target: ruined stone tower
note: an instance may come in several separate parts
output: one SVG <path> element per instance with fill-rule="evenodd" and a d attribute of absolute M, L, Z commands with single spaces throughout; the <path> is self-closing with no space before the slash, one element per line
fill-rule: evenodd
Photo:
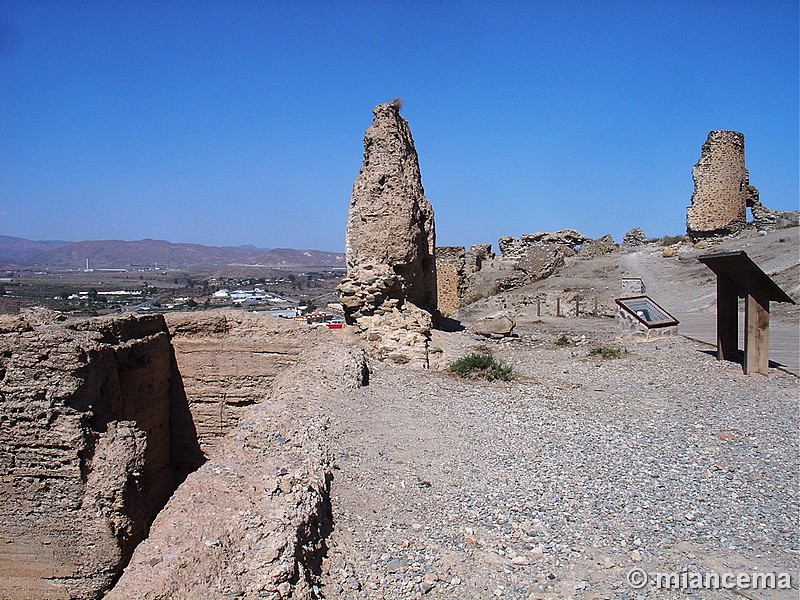
<path fill-rule="evenodd" d="M 758 191 L 750 185 L 748 172 L 745 167 L 744 148 L 744 134 L 734 131 L 715 130 L 710 132 L 701 150 L 701 156 L 693 168 L 694 191 L 691 198 L 691 204 L 687 209 L 687 234 L 693 239 L 724 236 L 734 234 L 747 226 L 747 206 L 752 203 L 751 198 L 757 198 Z"/>
<path fill-rule="evenodd" d="M 374 120 L 365 133 L 363 163 L 354 185 L 349 207 L 346 241 L 347 274 L 338 288 L 347 323 L 355 326 L 372 344 L 375 355 L 401 362 L 411 362 L 427 366 L 427 347 L 432 319 L 437 303 L 434 218 L 431 206 L 424 194 L 416 151 L 408 124 L 399 114 L 399 100 L 380 104 L 373 109 Z"/>

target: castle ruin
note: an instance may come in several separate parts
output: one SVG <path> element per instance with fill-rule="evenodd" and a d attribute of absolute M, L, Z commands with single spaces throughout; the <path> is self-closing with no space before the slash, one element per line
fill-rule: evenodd
<path fill-rule="evenodd" d="M 407 121 L 399 115 L 400 103 L 396 101 L 377 105 L 373 110 L 374 118 L 364 137 L 364 156 L 361 170 L 355 181 L 349 207 L 346 240 L 347 274 L 338 287 L 346 321 L 369 343 L 371 354 L 375 357 L 424 367 L 428 366 L 427 349 L 437 301 L 434 216 L 432 208 L 424 194 L 417 155 Z"/>
<path fill-rule="evenodd" d="M 691 204 L 687 209 L 687 234 L 694 240 L 705 238 L 721 237 L 738 233 L 746 227 L 748 199 L 758 194 L 757 190 L 749 185 L 749 174 L 745 167 L 744 146 L 744 134 L 734 131 L 715 130 L 710 132 L 701 150 L 701 156 L 691 171 L 695 187 L 691 199 Z"/>
<path fill-rule="evenodd" d="M 694 188 L 690 205 L 687 209 L 686 227 L 688 236 L 695 241 L 705 238 L 718 238 L 736 234 L 748 227 L 747 208 L 751 208 L 755 228 L 765 231 L 797 226 L 800 222 L 800 211 L 778 211 L 767 208 L 760 201 L 758 189 L 749 184 L 749 173 L 745 167 L 744 146 L 744 134 L 734 131 L 716 130 L 710 132 L 701 150 L 701 156 L 692 169 Z"/>

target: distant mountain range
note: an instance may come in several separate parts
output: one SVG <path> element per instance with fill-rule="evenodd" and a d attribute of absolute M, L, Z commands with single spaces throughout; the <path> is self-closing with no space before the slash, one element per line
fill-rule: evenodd
<path fill-rule="evenodd" d="M 300 250 L 283 248 L 263 249 L 248 245 L 236 247 L 218 247 L 147 239 L 136 241 L 102 240 L 73 242 L 59 241 L 36 241 L 0 235 L 0 268 L 40 267 L 84 269 L 88 258 L 90 268 L 125 268 L 133 266 L 188 267 L 236 265 L 258 265 L 278 267 L 345 267 L 344 253 L 334 253 L 315 250 Z"/>

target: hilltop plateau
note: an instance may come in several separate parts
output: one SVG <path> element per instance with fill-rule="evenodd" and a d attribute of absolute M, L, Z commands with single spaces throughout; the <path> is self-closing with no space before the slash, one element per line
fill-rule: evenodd
<path fill-rule="evenodd" d="M 798 472 L 797 376 L 772 368 L 768 376 L 744 376 L 739 364 L 715 360 L 712 345 L 680 335 L 650 342 L 632 341 L 610 316 L 621 277 L 642 277 L 654 299 L 675 315 L 713 322 L 713 280 L 696 255 L 702 251 L 684 243 L 675 256 L 664 257 L 663 246 L 647 244 L 602 257 L 571 257 L 559 275 L 477 301 L 454 314 L 466 328 L 493 310 L 511 311 L 517 323 L 514 336 L 494 339 L 464 331 L 432 333 L 432 369 L 409 371 L 409 367 L 364 358 L 351 331 L 310 330 L 269 317 L 215 310 L 171 315 L 165 324 L 107 325 L 37 313 L 4 317 L 1 391 L 8 400 L 21 392 L 28 368 L 47 369 L 26 358 L 39 339 L 89 336 L 82 346 L 116 344 L 124 396 L 137 403 L 134 391 L 152 364 L 164 370 L 162 331 L 169 331 L 176 363 L 168 384 L 158 384 L 172 400 L 174 429 L 182 435 L 171 443 L 177 486 L 108 597 L 191 598 L 212 586 L 217 597 L 374 598 L 682 598 L 683 591 L 631 588 L 625 579 L 633 567 L 651 571 L 768 571 L 792 573 L 797 586 L 798 558 L 795 540 L 800 503 L 794 483 Z M 797 256 L 797 229 L 732 239 L 713 250 L 743 247 L 792 294 L 798 289 Z M 450 362 L 472 352 L 489 353 L 514 369 L 510 382 L 460 379 L 448 371 Z M 46 598 L 80 583 L 86 591 L 113 579 L 115 557 L 104 568 L 85 571 L 77 557 L 75 571 L 38 584 Z M 25 580 L 8 553 L 30 556 L 43 541 L 27 536 L 21 514 L 0 563 L 8 585 L 26 586 Z M 103 468 L 117 470 L 111 479 L 90 478 L 90 489 L 54 487 L 56 494 L 101 494 L 132 477 L 146 490 L 146 479 L 132 475 L 137 463 L 116 459 Z M 125 448 L 122 430 L 140 431 L 135 412 L 115 417 L 110 409 L 98 456 L 112 457 Z M 50 416 L 67 428 L 81 413 L 80 390 L 58 400 L 59 378 L 39 381 L 51 389 Z M 552 309 L 553 294 L 563 295 L 566 314 L 576 291 L 591 309 L 579 316 L 556 316 L 536 305 L 537 294 Z M 774 331 L 798 330 L 796 306 L 774 311 Z M 3 472 L 7 482 L 30 480 L 18 452 L 17 465 Z M 794 590 L 747 591 L 754 599 L 793 598 Z M 136 516 L 95 499 L 82 501 L 88 510 L 98 502 L 130 520 Z M 89 514 L 72 522 L 99 535 Z M 704 591 L 703 598 L 731 598 L 729 591 Z M 73 389 L 81 390 L 85 370 L 75 370 Z M 158 428 L 158 416 L 149 416 L 146 428 Z M 58 528 L 65 542 L 76 533 Z M 619 349 L 605 358 L 602 349 Z"/>
<path fill-rule="evenodd" d="M 499 310 L 507 310 L 515 314 L 519 328 L 535 327 L 538 321 L 552 321 L 556 302 L 560 298 L 563 316 L 574 314 L 576 297 L 580 299 L 580 312 L 585 316 L 593 316 L 596 300 L 598 304 L 598 315 L 607 318 L 615 314 L 614 299 L 623 295 L 621 285 L 623 278 L 641 278 L 648 295 L 680 321 L 679 332 L 715 345 L 716 276 L 697 258 L 702 255 L 743 250 L 796 301 L 800 296 L 800 227 L 762 233 L 749 231 L 711 245 L 703 244 L 698 248 L 684 240 L 665 247 L 659 241 L 623 248 L 601 256 L 583 256 L 579 253 L 565 259 L 565 267 L 553 276 L 481 299 L 456 311 L 453 317 L 468 323 Z M 789 367 L 795 374 L 800 374 L 800 304 L 772 303 L 770 309 L 770 358 Z M 556 318 L 554 322 L 580 328 L 581 319 Z M 740 299 L 740 346 L 744 315 L 743 300 Z M 489 282 L 496 273 L 488 270 Z M 537 317 L 537 301 L 541 308 Z"/>

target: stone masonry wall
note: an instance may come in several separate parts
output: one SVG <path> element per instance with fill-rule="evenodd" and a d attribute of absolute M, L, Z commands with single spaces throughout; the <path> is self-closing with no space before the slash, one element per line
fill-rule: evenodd
<path fill-rule="evenodd" d="M 466 253 L 463 247 L 446 246 L 436 248 L 437 303 L 440 312 L 443 316 L 447 317 L 460 306 L 463 295 L 463 290 L 465 283 Z"/>

